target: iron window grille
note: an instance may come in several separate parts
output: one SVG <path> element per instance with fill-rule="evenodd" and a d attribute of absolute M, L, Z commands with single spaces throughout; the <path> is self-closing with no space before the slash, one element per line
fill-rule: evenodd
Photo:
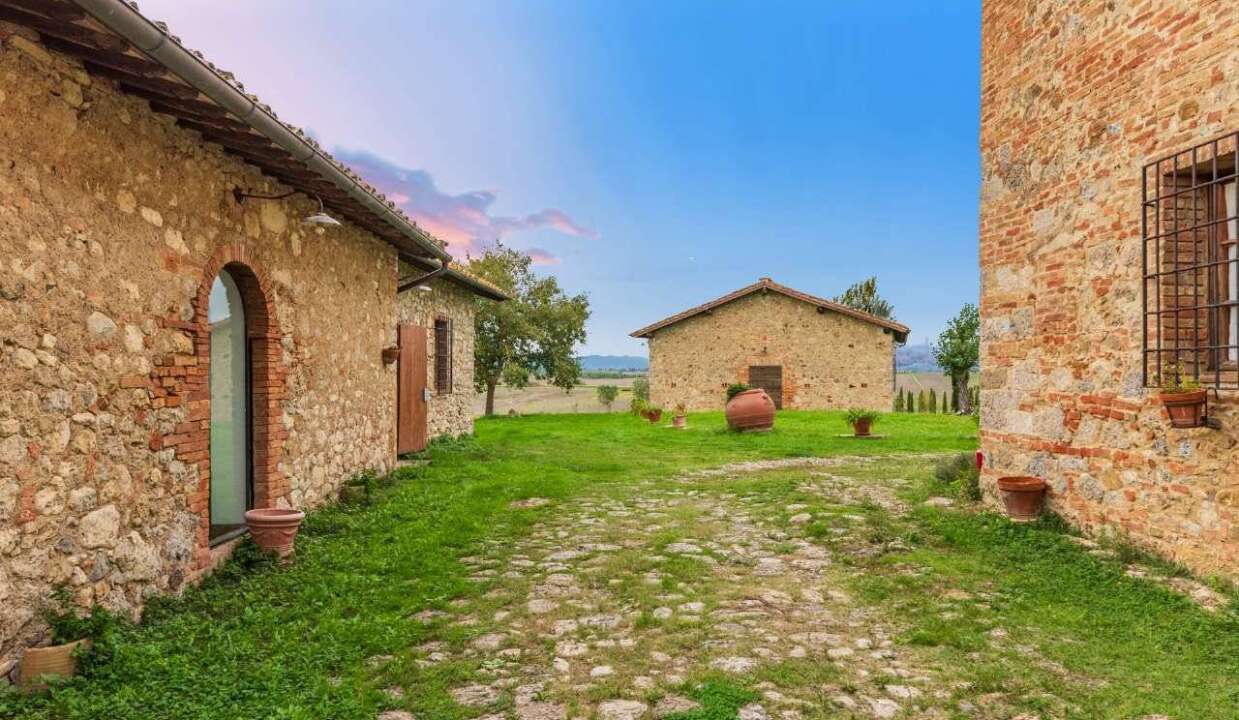
<path fill-rule="evenodd" d="M 434 366 L 435 388 L 437 393 L 450 393 L 452 389 L 452 370 L 451 355 L 452 337 L 450 320 L 444 319 L 436 319 L 434 323 Z"/>
<path fill-rule="evenodd" d="M 1191 378 L 1214 390 L 1239 389 L 1239 258 L 1236 254 L 1239 231 L 1239 131 L 1148 163 L 1142 174 L 1143 338 L 1143 373 L 1145 386 L 1161 386 L 1166 379 Z"/>

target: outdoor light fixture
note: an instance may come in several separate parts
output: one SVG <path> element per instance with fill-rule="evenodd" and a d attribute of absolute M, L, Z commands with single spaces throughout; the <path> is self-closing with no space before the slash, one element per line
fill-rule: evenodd
<path fill-rule="evenodd" d="M 301 221 L 305 224 L 327 226 L 341 226 L 340 222 L 326 213 L 324 204 L 320 196 L 313 196 L 318 200 L 320 207 L 318 212 L 308 216 Z M 296 190 L 277 195 L 263 195 L 243 192 L 239 187 L 234 187 L 232 193 L 235 200 L 238 204 L 242 204 L 246 199 L 277 200 L 286 198 L 296 193 Z"/>

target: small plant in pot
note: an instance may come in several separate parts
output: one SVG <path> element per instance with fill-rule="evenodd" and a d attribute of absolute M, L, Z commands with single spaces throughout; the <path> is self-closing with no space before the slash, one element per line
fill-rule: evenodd
<path fill-rule="evenodd" d="M 652 425 L 660 422 L 663 413 L 663 409 L 659 407 L 651 405 L 647 405 L 642 414 Z"/>
<path fill-rule="evenodd" d="M 686 428 L 686 418 L 687 412 L 686 405 L 682 402 L 676 405 L 672 419 L 672 427 L 679 429 L 683 429 Z"/>
<path fill-rule="evenodd" d="M 876 411 L 860 408 L 851 408 L 847 410 L 845 417 L 846 422 L 853 428 L 854 436 L 859 437 L 866 437 L 870 436 L 871 426 L 877 422 L 881 415 Z"/>
<path fill-rule="evenodd" d="M 1207 402 L 1207 392 L 1195 378 L 1186 375 L 1181 364 L 1176 364 L 1163 371 L 1163 378 L 1159 398 L 1169 415 L 1172 427 L 1179 428 L 1192 428 L 1204 426 Z"/>
<path fill-rule="evenodd" d="M 114 616 L 104 608 L 95 607 L 88 613 L 76 608 L 67 589 L 61 586 L 54 591 L 42 614 L 50 632 L 50 645 L 27 648 L 22 657 L 18 681 L 24 690 L 40 690 L 46 688 L 48 680 L 72 678 L 79 670 L 79 660 L 91 654 L 97 661 L 105 654 L 100 651 L 109 646 L 108 635 L 116 623 Z"/>

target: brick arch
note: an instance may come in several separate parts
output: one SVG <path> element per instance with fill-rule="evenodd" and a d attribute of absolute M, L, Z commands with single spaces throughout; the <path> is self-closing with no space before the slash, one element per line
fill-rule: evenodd
<path fill-rule="evenodd" d="M 283 423 L 282 402 L 285 396 L 286 371 L 282 361 L 281 339 L 269 274 L 253 259 L 246 244 L 234 243 L 220 247 L 203 267 L 201 280 L 192 302 L 193 317 L 187 328 L 192 336 L 194 350 L 192 375 L 186 378 L 183 397 L 187 410 L 188 429 L 193 438 L 177 438 L 177 458 L 197 464 L 199 481 L 190 498 L 189 508 L 199 515 L 198 538 L 200 565 L 209 563 L 210 499 L 210 330 L 208 315 L 211 286 L 222 270 L 228 270 L 239 288 L 245 307 L 247 336 L 251 341 L 251 442 L 253 450 L 253 503 L 255 507 L 271 507 L 288 496 L 289 485 L 278 469 L 286 433 Z"/>

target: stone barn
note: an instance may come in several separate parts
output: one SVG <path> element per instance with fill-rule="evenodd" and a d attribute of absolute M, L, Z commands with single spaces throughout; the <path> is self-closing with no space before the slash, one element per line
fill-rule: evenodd
<path fill-rule="evenodd" d="M 452 264 L 444 246 L 221 72 L 123 1 L 0 1 L 0 673 L 11 668 L 16 649 L 41 638 L 35 610 L 55 584 L 67 586 L 78 602 L 136 613 L 151 593 L 175 592 L 210 568 L 243 533 L 246 508 L 272 506 L 309 508 L 331 499 L 347 476 L 363 469 L 389 470 L 399 450 L 417 450 L 435 435 L 471 432 L 474 298 L 503 296 Z"/>
<path fill-rule="evenodd" d="M 860 407 L 886 411 L 893 407 L 895 377 L 894 348 L 907 340 L 908 327 L 762 278 L 758 282 L 635 331 L 631 336 L 648 340 L 651 402 L 669 409 L 682 402 L 690 410 L 718 410 L 725 404 L 727 386 L 740 382 L 767 390 L 779 409 L 836 409 Z"/>
<path fill-rule="evenodd" d="M 1093 533 L 1114 533 L 1202 572 L 1239 578 L 1239 262 L 1237 256 L 1239 156 L 1239 3 L 1186 0 L 1086 2 L 1054 0 L 985 0 L 983 7 L 980 258 L 982 280 L 981 443 L 987 462 L 983 480 L 990 494 L 999 475 L 1036 475 L 1049 482 L 1051 508 Z M 1208 389 L 1207 422 L 1196 428 L 1173 429 L 1158 396 L 1161 384 L 1178 376 Z"/>

